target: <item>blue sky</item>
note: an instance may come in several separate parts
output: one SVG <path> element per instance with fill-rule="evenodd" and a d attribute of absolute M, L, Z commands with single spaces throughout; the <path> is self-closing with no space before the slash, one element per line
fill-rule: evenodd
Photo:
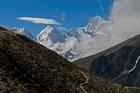
<path fill-rule="evenodd" d="M 28 30 L 34 34 L 40 33 L 38 32 L 43 29 L 46 25 L 42 24 L 34 24 L 29 22 L 17 20 L 16 18 L 21 17 L 33 17 L 46 18 L 50 18 L 55 20 L 61 23 L 63 27 L 70 28 L 68 29 L 73 28 L 81 26 L 85 26 L 88 22 L 90 18 L 94 16 L 99 15 L 106 19 L 108 19 L 109 18 L 110 10 L 112 6 L 112 0 L 0 0 L 0 12 L 1 10 L 0 17 L 0 25 L 4 26 L 17 27 L 24 27 Z"/>

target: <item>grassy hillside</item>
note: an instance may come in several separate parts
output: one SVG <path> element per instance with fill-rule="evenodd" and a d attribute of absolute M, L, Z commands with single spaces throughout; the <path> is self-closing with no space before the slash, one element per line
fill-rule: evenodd
<path fill-rule="evenodd" d="M 54 52 L 35 42 L 23 36 L 10 32 L 3 28 L 0 28 L 0 93 L 140 93 L 138 92 L 132 92 L 135 91 L 140 91 L 135 89 L 133 90 L 129 89 L 123 86 L 117 85 L 110 82 L 89 74 L 88 72 L 81 69 L 69 62 L 65 59 Z"/>

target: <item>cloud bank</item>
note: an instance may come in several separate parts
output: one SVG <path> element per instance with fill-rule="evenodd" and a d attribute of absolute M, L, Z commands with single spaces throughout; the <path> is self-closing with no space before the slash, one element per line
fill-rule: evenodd
<path fill-rule="evenodd" d="M 39 18 L 25 17 L 20 17 L 16 19 L 24 21 L 26 21 L 39 24 L 43 24 L 56 25 L 61 25 L 61 24 L 53 19 L 51 19 Z"/>
<path fill-rule="evenodd" d="M 114 5 L 112 9 L 111 16 L 111 18 L 110 18 L 112 22 L 111 25 L 108 30 L 111 35 L 112 42 L 113 42 L 117 43 L 125 40 L 138 34 L 140 34 L 140 0 L 116 0 L 114 3 Z"/>

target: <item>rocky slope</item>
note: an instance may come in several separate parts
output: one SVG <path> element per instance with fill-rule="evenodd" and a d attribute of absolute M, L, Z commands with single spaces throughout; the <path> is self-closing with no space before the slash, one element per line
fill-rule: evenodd
<path fill-rule="evenodd" d="M 95 76 L 89 75 L 91 74 L 75 66 L 71 63 L 65 59 L 54 52 L 35 42 L 29 39 L 24 36 L 8 31 L 5 29 L 0 27 L 0 93 L 139 93 L 139 89 L 130 88 L 111 83 L 111 82 L 107 81 Z"/>
<path fill-rule="evenodd" d="M 112 80 L 114 82 L 124 85 L 136 87 L 140 87 L 140 67 L 139 69 L 140 65 L 140 35 L 138 35 L 134 37 L 115 46 L 102 52 L 95 55 L 91 56 L 75 61 L 75 64 L 86 69 L 95 74 L 104 78 L 105 79 Z"/>

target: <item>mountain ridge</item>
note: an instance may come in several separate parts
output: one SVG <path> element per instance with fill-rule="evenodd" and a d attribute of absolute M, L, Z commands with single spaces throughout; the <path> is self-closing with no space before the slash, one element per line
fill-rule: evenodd
<path fill-rule="evenodd" d="M 130 89 L 127 87 L 122 86 L 114 84 L 108 81 L 102 79 L 93 75 L 91 75 L 86 71 L 82 70 L 82 69 L 75 66 L 67 60 L 65 59 L 61 56 L 41 45 L 40 44 L 29 39 L 24 36 L 14 33 L 11 32 L 3 28 L 0 28 L 0 80 L 0 92 L 7 93 L 45 93 L 43 92 L 52 93 L 80 93 L 84 92 L 91 93 L 95 92 L 96 93 L 126 93 L 137 93 L 140 91 L 135 89 Z M 88 78 L 88 83 L 87 80 L 87 76 Z"/>
<path fill-rule="evenodd" d="M 138 35 L 137 35 L 133 37 L 130 38 L 130 39 L 122 41 L 122 42 L 107 49 L 105 49 L 105 50 L 98 53 L 94 55 L 90 55 L 92 56 L 96 56 L 93 58 L 96 58 L 100 56 L 101 55 L 103 55 L 108 52 L 105 52 L 111 50 L 111 52 L 114 52 L 121 48 L 122 44 L 123 45 L 129 46 L 133 44 L 136 46 L 134 43 L 138 41 L 137 40 L 140 38 L 140 34 Z M 131 41 L 134 41 L 134 42 L 131 43 Z M 88 57 L 90 57 L 89 55 Z M 133 39 L 134 40 L 132 40 L 132 39 Z M 86 57 L 85 56 L 85 58 L 86 58 Z M 84 58 L 83 57 L 83 59 L 84 59 Z M 80 60 L 80 59 L 79 58 L 79 60 Z"/>

